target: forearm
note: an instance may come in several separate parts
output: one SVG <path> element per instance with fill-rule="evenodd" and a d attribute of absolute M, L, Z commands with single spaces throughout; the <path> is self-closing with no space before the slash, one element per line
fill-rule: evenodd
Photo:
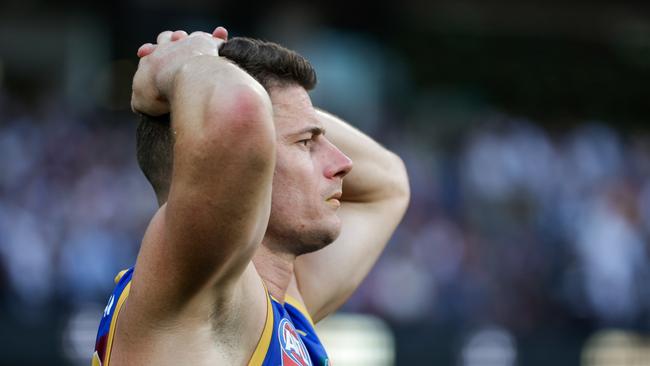
<path fill-rule="evenodd" d="M 394 198 L 403 198 L 408 200 L 409 192 L 408 178 L 403 162 L 397 155 L 385 148 L 368 136 L 339 118 L 321 110 L 316 110 L 326 130 L 327 138 L 353 161 L 353 169 L 344 179 L 342 200 L 350 202 L 374 202 Z"/>
<path fill-rule="evenodd" d="M 165 239 L 169 243 L 166 247 L 164 260 L 179 273 L 179 284 L 194 290 L 208 283 L 224 283 L 240 276 L 261 241 L 268 220 L 273 172 L 275 163 L 275 133 L 269 96 L 257 82 L 234 65 L 213 56 L 201 56 L 187 62 L 174 77 L 170 93 L 171 125 L 174 137 L 172 178 L 164 218 Z"/>

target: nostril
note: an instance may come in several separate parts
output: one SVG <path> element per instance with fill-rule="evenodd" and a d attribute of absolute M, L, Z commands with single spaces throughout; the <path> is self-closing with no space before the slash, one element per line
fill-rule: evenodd
<path fill-rule="evenodd" d="M 341 166 L 337 173 L 334 175 L 337 177 L 343 178 L 345 176 L 352 170 L 353 164 L 352 160 L 346 156 L 344 154 L 345 160 L 345 161 Z"/>

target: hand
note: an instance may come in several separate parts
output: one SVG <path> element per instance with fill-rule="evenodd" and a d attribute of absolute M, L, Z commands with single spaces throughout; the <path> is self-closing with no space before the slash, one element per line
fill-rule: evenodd
<path fill-rule="evenodd" d="M 186 62 L 194 57 L 207 55 L 218 56 L 218 50 L 221 44 L 227 40 L 228 33 L 224 27 L 217 27 L 212 34 L 204 32 L 194 32 L 189 35 L 184 31 L 166 31 L 159 34 L 157 38 L 157 44 L 148 43 L 141 46 L 137 53 L 140 58 L 139 65 L 133 80 L 133 89 L 131 103 L 133 111 L 155 116 L 164 114 L 170 111 L 169 101 L 172 91 L 174 79 L 177 73 Z"/>

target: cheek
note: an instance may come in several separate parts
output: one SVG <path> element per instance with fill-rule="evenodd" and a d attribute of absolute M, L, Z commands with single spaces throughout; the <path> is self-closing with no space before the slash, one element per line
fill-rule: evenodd
<path fill-rule="evenodd" d="M 295 195 L 294 189 L 291 185 L 291 180 L 282 172 L 276 170 L 273 180 L 272 191 L 272 204 L 277 205 L 281 204 L 286 206 L 290 200 L 291 196 Z"/>
<path fill-rule="evenodd" d="M 281 185 L 285 185 L 291 187 L 298 191 L 306 191 L 313 190 L 318 181 L 318 177 L 315 173 L 315 166 L 309 154 L 303 151 L 291 151 L 291 153 L 279 154 L 277 158 L 274 179 L 274 184 Z"/>
<path fill-rule="evenodd" d="M 275 208 L 286 212 L 288 210 L 303 215 L 314 216 L 308 212 L 320 207 L 319 204 L 322 199 L 320 192 L 318 176 L 314 172 L 313 166 L 310 161 L 295 159 L 290 166 L 283 161 L 279 161 L 276 165 L 273 181 L 272 203 Z"/>
<path fill-rule="evenodd" d="M 290 166 L 284 162 L 278 160 L 273 178 L 272 200 L 277 204 L 280 204 L 284 206 L 291 205 L 292 201 L 295 201 L 301 194 L 301 187 L 300 182 L 301 178 L 299 177 L 295 168 Z"/>

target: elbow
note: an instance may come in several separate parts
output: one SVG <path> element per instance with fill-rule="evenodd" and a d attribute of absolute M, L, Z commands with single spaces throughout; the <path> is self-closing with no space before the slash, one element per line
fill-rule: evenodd
<path fill-rule="evenodd" d="M 275 128 L 274 128 L 272 107 L 270 99 L 268 95 L 261 85 L 247 85 L 235 89 L 227 103 L 226 112 L 229 116 L 230 129 L 234 135 L 248 136 L 249 143 L 253 143 L 260 147 L 275 147 Z"/>
<path fill-rule="evenodd" d="M 410 185 L 407 168 L 403 160 L 397 155 L 391 152 L 390 173 L 392 184 L 390 184 L 391 190 L 391 196 L 402 203 L 404 210 L 407 207 L 410 201 Z"/>
<path fill-rule="evenodd" d="M 229 118 L 236 128 L 253 129 L 257 129 L 266 123 L 272 128 L 272 108 L 270 98 L 264 89 L 259 85 L 240 84 L 234 86 L 226 93 L 208 105 L 220 107 Z"/>
<path fill-rule="evenodd" d="M 209 139 L 231 150 L 264 159 L 275 157 L 275 131 L 272 114 L 272 108 L 269 96 L 260 85 L 241 84 L 231 87 L 227 92 L 221 91 L 216 91 L 211 102 L 206 104 L 205 117 L 206 125 L 204 129 Z"/>

